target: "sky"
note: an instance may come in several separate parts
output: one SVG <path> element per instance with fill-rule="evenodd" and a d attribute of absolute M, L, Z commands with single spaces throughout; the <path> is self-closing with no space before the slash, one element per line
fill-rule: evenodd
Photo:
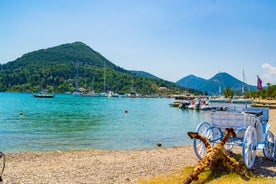
<path fill-rule="evenodd" d="M 113 63 L 125 69 L 146 71 L 163 79 L 175 82 L 188 75 L 192 74 L 205 79 L 209 79 L 219 72 L 226 72 L 240 80 L 253 85 L 257 84 L 257 74 L 262 80 L 264 85 L 268 82 L 276 85 L 276 1 L 272 0 L 153 0 L 48 0 L 44 1 L 36 0 L 0 0 L 0 63 L 3 64 L 14 60 L 26 53 L 76 41 L 80 41 L 97 51 Z"/>

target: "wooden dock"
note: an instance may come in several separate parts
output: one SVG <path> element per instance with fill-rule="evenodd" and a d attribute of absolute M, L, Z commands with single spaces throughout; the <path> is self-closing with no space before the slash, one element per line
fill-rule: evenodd
<path fill-rule="evenodd" d="M 271 109 L 276 109 L 276 100 L 256 100 L 258 101 L 254 101 L 251 105 L 253 107 L 267 107 Z"/>

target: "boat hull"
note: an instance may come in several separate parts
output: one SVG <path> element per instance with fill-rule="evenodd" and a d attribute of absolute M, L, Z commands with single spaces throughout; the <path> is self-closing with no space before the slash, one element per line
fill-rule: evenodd
<path fill-rule="evenodd" d="M 33 96 L 36 98 L 54 98 L 54 94 L 34 94 Z"/>

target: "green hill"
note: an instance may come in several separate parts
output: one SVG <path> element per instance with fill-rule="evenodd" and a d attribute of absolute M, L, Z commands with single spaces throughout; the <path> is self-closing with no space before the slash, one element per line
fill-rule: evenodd
<path fill-rule="evenodd" d="M 44 89 L 56 92 L 72 92 L 76 86 L 76 81 L 78 81 L 78 86 L 90 90 L 92 89 L 96 92 L 101 92 L 105 89 L 115 91 L 119 93 L 128 93 L 133 88 L 137 93 L 152 94 L 157 93 L 157 89 L 160 87 L 166 87 L 173 92 L 179 91 L 180 87 L 176 86 L 174 83 L 156 78 L 145 77 L 124 69 L 114 64 L 88 46 L 81 42 L 73 42 L 75 43 L 65 44 L 50 48 L 35 51 L 25 54 L 21 57 L 13 61 L 0 65 L 0 91 L 25 91 L 32 92 Z M 106 77 L 106 84 L 104 87 L 104 73 Z"/>

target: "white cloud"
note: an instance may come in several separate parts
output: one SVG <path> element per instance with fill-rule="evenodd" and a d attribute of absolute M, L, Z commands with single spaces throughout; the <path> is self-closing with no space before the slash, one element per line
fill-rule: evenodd
<path fill-rule="evenodd" d="M 263 84 L 269 83 L 268 82 L 272 84 L 276 84 L 276 67 L 273 66 L 268 63 L 264 63 L 262 66 L 263 74 L 262 76 Z"/>

